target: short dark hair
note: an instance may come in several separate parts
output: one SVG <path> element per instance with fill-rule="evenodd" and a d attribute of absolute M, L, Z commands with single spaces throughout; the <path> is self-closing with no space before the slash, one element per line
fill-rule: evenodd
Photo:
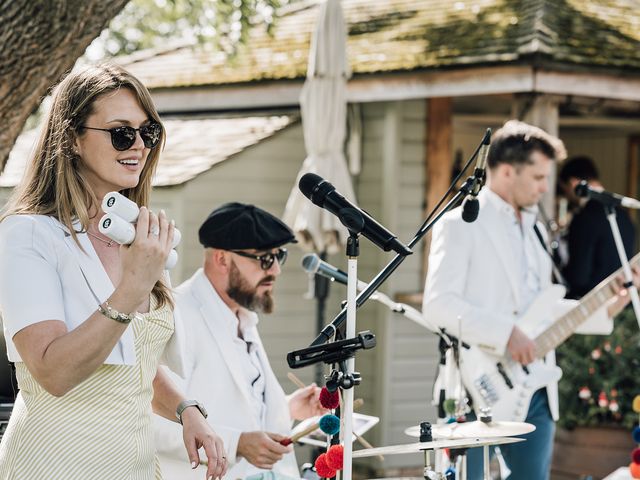
<path fill-rule="evenodd" d="M 566 156 L 566 151 L 562 141 L 539 128 L 517 120 L 510 120 L 496 132 L 492 139 L 487 161 L 489 168 L 493 168 L 500 164 L 522 165 L 533 163 L 530 155 L 537 150 L 553 160 L 563 160 Z"/>
<path fill-rule="evenodd" d="M 580 180 L 599 180 L 599 173 L 592 159 L 587 156 L 575 156 L 567 160 L 563 165 L 558 175 L 559 180 L 563 183 L 567 183 L 572 177 Z"/>

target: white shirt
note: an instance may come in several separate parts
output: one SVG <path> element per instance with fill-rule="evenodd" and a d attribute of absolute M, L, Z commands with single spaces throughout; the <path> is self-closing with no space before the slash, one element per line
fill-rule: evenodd
<path fill-rule="evenodd" d="M 265 416 L 266 412 L 265 397 L 265 387 L 266 389 L 264 369 L 258 354 L 257 346 L 259 341 L 256 328 L 258 323 L 258 319 L 257 315 L 242 308 L 239 310 L 239 316 L 234 323 L 232 315 L 226 318 L 228 324 L 231 330 L 230 334 L 241 361 L 240 368 L 248 386 L 250 384 L 250 389 L 253 400 L 252 409 L 252 414 L 257 424 L 261 426 L 261 430 L 265 428 Z M 237 334 L 239 330 L 241 337 Z"/>
<path fill-rule="evenodd" d="M 539 261 L 539 256 L 536 251 L 539 241 L 535 233 L 534 227 L 536 223 L 538 210 L 536 206 L 526 209 L 520 209 L 520 219 L 514 207 L 489 188 L 487 188 L 486 197 L 498 211 L 508 233 L 508 244 L 512 250 L 513 256 L 518 262 L 516 266 L 519 283 L 519 299 L 518 312 L 525 312 L 541 290 L 541 274 L 542 266 Z"/>

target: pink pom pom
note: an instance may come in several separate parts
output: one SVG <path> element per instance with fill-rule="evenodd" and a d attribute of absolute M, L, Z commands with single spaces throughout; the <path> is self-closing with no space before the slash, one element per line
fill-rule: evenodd
<path fill-rule="evenodd" d="M 635 448 L 632 452 L 631 458 L 632 456 L 632 461 L 636 464 L 640 464 L 640 448 Z"/>
<path fill-rule="evenodd" d="M 322 453 L 316 460 L 315 463 L 316 473 L 322 478 L 331 478 L 336 476 L 336 470 L 332 468 L 327 464 L 326 457 L 326 453 Z"/>
<path fill-rule="evenodd" d="M 326 454 L 326 462 L 328 466 L 334 469 L 339 470 L 343 468 L 344 449 L 342 445 L 332 445 Z"/>
<path fill-rule="evenodd" d="M 331 392 L 325 387 L 323 387 L 320 392 L 319 400 L 321 405 L 327 409 L 336 409 L 339 405 L 340 399 L 338 390 Z"/>

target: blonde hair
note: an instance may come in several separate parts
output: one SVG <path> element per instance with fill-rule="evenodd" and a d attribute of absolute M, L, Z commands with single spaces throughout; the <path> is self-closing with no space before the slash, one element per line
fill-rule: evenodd
<path fill-rule="evenodd" d="M 74 151 L 75 140 L 88 117 L 92 114 L 95 102 L 101 95 L 125 88 L 134 93 L 150 120 L 162 124 L 148 90 L 138 79 L 121 67 L 111 64 L 99 64 L 67 75 L 53 91 L 51 107 L 46 117 L 44 126 L 21 183 L 15 189 L 1 218 L 16 214 L 35 214 L 52 216 L 67 227 L 78 245 L 77 233 L 73 225 L 76 220 L 80 222 L 82 232 L 86 231 L 90 222 L 90 207 L 99 205 L 97 198 L 82 174 L 78 164 L 83 160 Z M 141 206 L 148 205 L 152 178 L 158 163 L 161 149 L 164 144 L 165 136 L 163 128 L 160 143 L 150 151 L 136 187 L 125 189 L 121 193 Z M 168 287 L 159 279 L 152 291 L 160 306 L 166 303 L 173 304 Z"/>

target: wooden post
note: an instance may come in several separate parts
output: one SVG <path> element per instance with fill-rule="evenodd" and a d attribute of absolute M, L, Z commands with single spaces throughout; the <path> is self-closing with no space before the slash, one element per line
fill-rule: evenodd
<path fill-rule="evenodd" d="M 516 97 L 512 107 L 512 117 L 541 128 L 551 135 L 559 137 L 559 110 L 558 106 L 559 100 L 554 97 L 546 95 L 540 95 L 535 93 Z M 557 169 L 558 165 L 554 162 L 549 180 L 549 187 L 547 192 L 543 197 L 540 203 L 546 215 L 551 219 L 555 219 L 556 215 L 555 208 L 555 196 Z"/>
<path fill-rule="evenodd" d="M 634 135 L 629 137 L 628 144 L 628 151 L 627 168 L 628 174 L 626 195 L 638 199 L 639 189 L 638 181 L 640 173 L 640 136 Z M 639 219 L 638 210 L 631 210 L 631 217 L 637 225 Z M 636 239 L 636 244 L 638 244 L 638 239 Z"/>
<path fill-rule="evenodd" d="M 452 98 L 446 98 L 433 98 L 427 99 L 427 107 L 425 163 L 424 217 L 426 217 L 444 194 L 450 185 L 453 162 L 452 141 Z M 425 278 L 428 266 L 428 257 L 431 238 L 431 232 L 424 238 L 422 278 Z"/>

